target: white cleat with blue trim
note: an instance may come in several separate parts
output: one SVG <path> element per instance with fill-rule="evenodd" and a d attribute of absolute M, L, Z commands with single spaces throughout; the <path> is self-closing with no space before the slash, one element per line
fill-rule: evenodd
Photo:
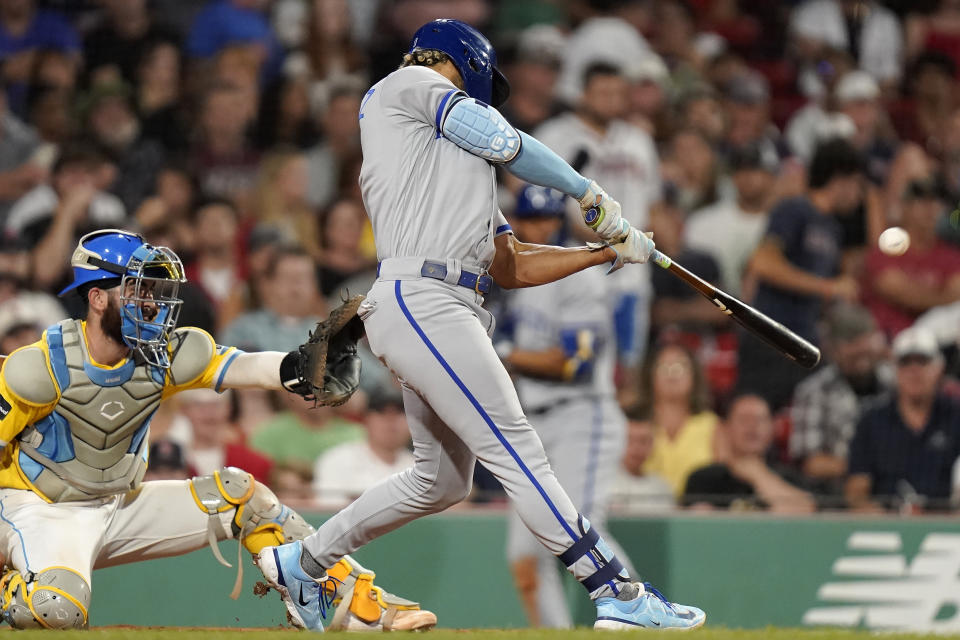
<path fill-rule="evenodd" d="M 645 582 L 642 590 L 633 599 L 623 600 L 613 597 L 604 597 L 596 599 L 597 617 L 594 628 L 601 630 L 634 630 L 640 628 L 680 630 L 694 629 L 704 624 L 707 614 L 695 607 L 671 603 L 658 591 Z"/>
<path fill-rule="evenodd" d="M 329 579 L 316 580 L 304 572 L 300 563 L 303 542 L 299 541 L 277 547 L 267 546 L 253 559 L 263 574 L 269 586 L 278 591 L 287 609 L 290 622 L 298 628 L 315 631 L 323 631 L 326 612 L 332 608 L 335 589 L 324 589 L 322 585 Z"/>

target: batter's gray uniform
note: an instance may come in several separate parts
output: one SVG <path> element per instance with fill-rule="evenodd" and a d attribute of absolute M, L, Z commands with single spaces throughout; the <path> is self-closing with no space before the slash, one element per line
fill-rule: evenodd
<path fill-rule="evenodd" d="M 415 466 L 370 489 L 304 541 L 305 548 L 321 566 L 329 566 L 347 552 L 418 517 L 440 511 L 464 499 L 470 491 L 474 465 L 478 458 L 501 482 L 530 530 L 552 554 L 578 558 L 569 567 L 579 580 L 609 575 L 599 571 L 610 550 L 597 554 L 583 552 L 586 527 L 550 467 L 540 441 L 524 415 L 516 392 L 488 337 L 495 323 L 480 294 L 457 283 L 464 273 L 481 273 L 495 257 L 494 236 L 510 230 L 497 206 L 494 166 L 441 137 L 443 117 L 459 92 L 451 82 L 430 68 L 414 66 L 397 70 L 372 87 L 363 100 L 359 116 L 364 159 L 359 182 L 373 229 L 380 262 L 379 275 L 360 310 L 371 349 L 402 380 L 406 413 L 413 438 Z M 443 281 L 421 275 L 446 273 Z"/>
<path fill-rule="evenodd" d="M 638 127 L 621 120 L 612 121 L 602 136 L 574 113 L 566 113 L 547 121 L 536 130 L 536 137 L 568 162 L 582 164 L 581 171 L 603 185 L 609 194 L 622 204 L 622 217 L 637 229 L 649 228 L 649 209 L 661 199 L 662 191 L 659 160 L 654 143 L 650 135 Z M 645 353 L 652 293 L 650 265 L 638 265 L 629 269 L 622 269 L 610 276 L 620 303 L 618 326 L 621 358 L 628 365 L 637 365 Z M 567 218 L 577 224 L 582 216 L 579 208 L 572 205 Z"/>
<path fill-rule="evenodd" d="M 578 349 L 590 354 L 580 373 L 568 382 L 517 376 L 516 385 L 523 408 L 541 438 L 549 460 L 561 484 L 580 511 L 595 526 L 623 563 L 629 567 L 628 559 L 605 528 L 609 490 L 625 445 L 626 420 L 616 400 L 613 376 L 616 352 L 610 279 L 605 274 L 607 266 L 591 268 L 547 285 L 510 292 L 507 299 L 508 313 L 514 324 L 514 349 L 526 351 L 544 351 L 558 346 L 572 356 Z M 536 543 L 514 511 L 508 523 L 507 554 L 511 562 L 530 557 L 537 558 L 537 601 L 541 624 L 548 627 L 568 627 L 572 625 L 555 559 Z"/>

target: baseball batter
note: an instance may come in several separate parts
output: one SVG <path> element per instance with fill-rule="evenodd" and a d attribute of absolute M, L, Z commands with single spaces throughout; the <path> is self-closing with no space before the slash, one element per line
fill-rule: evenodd
<path fill-rule="evenodd" d="M 47 329 L 40 341 L 11 353 L 0 371 L 0 549 L 8 567 L 0 582 L 0 612 L 13 628 L 85 628 L 88 624 L 93 569 L 187 553 L 209 544 L 223 563 L 215 542 L 234 537 L 251 552 L 309 535 L 314 529 L 248 473 L 232 467 L 186 481 L 141 482 L 148 463 L 149 423 L 160 402 L 181 391 L 196 388 L 263 388 L 279 390 L 297 383 L 287 370 L 300 353 L 249 353 L 216 345 L 210 335 L 196 328 L 175 328 L 180 306 L 177 289 L 184 281 L 182 263 L 170 249 L 150 246 L 134 233 L 108 229 L 83 236 L 71 259 L 75 279 L 60 295 L 80 295 L 88 307 L 85 320 L 65 320 Z M 373 574 L 348 557 L 334 563 L 327 586 L 313 585 L 312 598 L 329 606 L 340 600 L 337 623 L 347 629 L 420 628 L 435 625 L 435 616 L 372 585 Z"/>
<path fill-rule="evenodd" d="M 545 284 L 598 264 L 611 263 L 613 269 L 647 260 L 654 247 L 651 241 L 621 218 L 619 204 L 531 136 L 514 129 L 495 108 L 507 98 L 508 84 L 496 67 L 495 52 L 485 37 L 468 25 L 451 19 L 429 22 L 417 32 L 402 67 L 370 88 L 359 112 L 364 159 L 359 182 L 373 227 L 380 262 L 379 276 L 359 310 L 372 351 L 400 378 L 414 445 L 415 466 L 375 486 L 301 542 L 264 549 L 256 559 L 267 580 L 304 619 L 315 615 L 315 606 L 298 604 L 294 593 L 303 585 L 316 584 L 339 557 L 418 517 L 443 510 L 467 497 L 476 459 L 497 476 L 532 534 L 574 574 L 597 604 L 597 628 L 686 628 L 702 625 L 706 615 L 697 608 L 671 604 L 651 588 L 637 582 L 563 490 L 549 464 L 540 441 L 524 415 L 516 391 L 489 338 L 494 320 L 481 304 L 494 279 L 505 289 Z M 519 243 L 496 205 L 495 166 L 500 165 L 525 181 L 555 188 L 580 200 L 588 222 L 607 243 L 596 247 L 565 248 Z"/>
<path fill-rule="evenodd" d="M 513 341 L 497 343 L 497 352 L 515 375 L 517 391 L 523 408 L 537 432 L 560 483 L 579 510 L 588 519 L 628 568 L 628 559 L 606 530 L 607 495 L 625 444 L 625 418 L 615 398 L 613 376 L 616 353 L 613 302 L 615 298 L 603 266 L 590 268 L 544 286 L 515 290 L 507 296 L 507 310 L 513 329 Z M 507 555 L 517 588 L 532 625 L 563 628 L 572 626 L 555 560 L 531 535 L 514 510 L 508 523 Z M 529 185 L 521 190 L 510 221 L 519 240 L 540 244 L 550 243 L 561 230 L 566 207 L 564 196 L 555 190 Z"/>

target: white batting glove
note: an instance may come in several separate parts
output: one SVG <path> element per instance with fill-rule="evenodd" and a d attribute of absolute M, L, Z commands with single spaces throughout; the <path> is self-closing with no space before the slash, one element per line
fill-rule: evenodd
<path fill-rule="evenodd" d="M 620 269 L 626 264 L 633 263 L 646 263 L 655 249 L 655 244 L 652 239 L 653 232 L 644 233 L 630 226 L 628 233 L 625 239 L 619 243 L 607 245 L 615 252 L 617 256 L 607 273 L 611 273 Z"/>
<path fill-rule="evenodd" d="M 595 181 L 591 181 L 585 193 L 579 200 L 585 224 L 596 232 L 600 237 L 609 242 L 618 242 L 629 233 L 629 223 L 621 218 L 621 205 L 607 194 Z"/>

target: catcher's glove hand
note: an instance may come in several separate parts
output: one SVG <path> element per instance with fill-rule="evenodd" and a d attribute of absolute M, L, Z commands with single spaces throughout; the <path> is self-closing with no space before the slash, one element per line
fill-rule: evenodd
<path fill-rule="evenodd" d="M 330 313 L 326 320 L 319 322 L 307 341 L 296 350 L 289 352 L 282 362 L 280 372 L 282 384 L 284 388 L 320 405 L 337 406 L 346 402 L 359 387 L 361 370 L 361 362 L 357 352 L 357 343 L 364 335 L 363 324 L 356 311 L 365 298 L 361 294 L 348 299 Z"/>

